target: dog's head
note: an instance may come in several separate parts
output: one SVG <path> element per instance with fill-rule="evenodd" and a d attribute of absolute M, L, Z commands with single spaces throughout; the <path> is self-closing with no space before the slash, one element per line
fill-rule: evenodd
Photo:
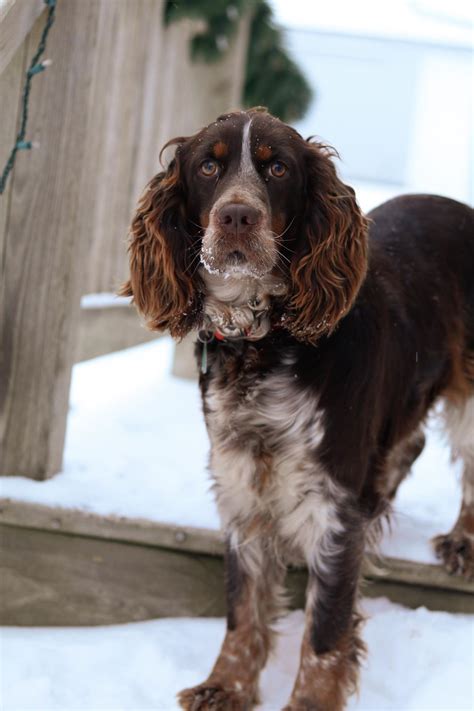
<path fill-rule="evenodd" d="M 357 205 L 353 190 L 339 180 L 332 159 L 335 153 L 322 144 L 304 140 L 295 130 L 263 111 L 252 110 L 224 115 L 192 137 L 172 139 L 165 147 L 176 145 L 175 154 L 167 170 L 154 177 L 142 197 L 132 223 L 130 249 L 130 279 L 121 292 L 132 297 L 153 330 L 169 329 L 172 335 L 180 337 L 199 324 L 206 287 L 201 275 L 202 267 L 210 273 L 225 278 L 262 280 L 272 274 L 286 284 L 283 325 L 299 339 L 313 341 L 321 334 L 331 332 L 351 306 L 366 272 L 366 222 Z"/>

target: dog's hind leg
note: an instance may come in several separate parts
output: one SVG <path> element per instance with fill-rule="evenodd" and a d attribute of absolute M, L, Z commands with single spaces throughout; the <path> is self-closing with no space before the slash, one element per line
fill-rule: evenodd
<path fill-rule="evenodd" d="M 396 494 L 398 487 L 410 472 L 413 464 L 424 449 L 425 441 L 425 436 L 421 427 L 413 432 L 394 447 L 388 456 L 385 467 L 386 473 L 382 479 L 381 492 L 388 500 L 393 500 Z"/>
<path fill-rule="evenodd" d="M 453 459 L 461 459 L 463 463 L 462 502 L 458 518 L 452 530 L 447 534 L 438 536 L 433 539 L 433 543 L 436 555 L 443 563 L 449 573 L 462 575 L 469 579 L 474 579 L 474 393 L 459 408 L 450 403 L 446 404 L 446 424 L 452 447 Z"/>

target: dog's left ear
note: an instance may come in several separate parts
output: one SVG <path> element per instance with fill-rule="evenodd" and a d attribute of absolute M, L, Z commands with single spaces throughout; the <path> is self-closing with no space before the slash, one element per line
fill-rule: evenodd
<path fill-rule="evenodd" d="M 288 313 L 285 318 L 285 326 L 299 340 L 313 342 L 321 335 L 331 333 L 339 321 L 350 309 L 364 279 L 367 268 L 367 221 L 359 209 L 353 189 L 345 184 L 338 178 L 332 158 L 338 154 L 325 146 L 315 143 L 305 143 L 306 171 L 306 209 L 302 234 L 296 247 L 290 270 L 291 287 Z"/>

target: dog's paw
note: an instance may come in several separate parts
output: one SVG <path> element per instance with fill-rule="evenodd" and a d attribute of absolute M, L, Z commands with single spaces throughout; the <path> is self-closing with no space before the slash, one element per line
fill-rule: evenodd
<path fill-rule="evenodd" d="M 181 691 L 178 695 L 178 700 L 182 708 L 186 711 L 250 711 L 253 705 L 252 700 L 241 691 L 227 689 L 220 685 L 209 682 Z"/>
<path fill-rule="evenodd" d="M 443 562 L 445 568 L 449 574 L 454 574 L 461 575 L 470 580 L 474 578 L 474 536 L 463 531 L 455 529 L 448 534 L 436 536 L 432 541 L 436 557 Z"/>

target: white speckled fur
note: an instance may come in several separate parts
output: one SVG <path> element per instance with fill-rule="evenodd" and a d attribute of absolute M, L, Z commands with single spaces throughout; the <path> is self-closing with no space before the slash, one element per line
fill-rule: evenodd
<path fill-rule="evenodd" d="M 263 337 L 270 329 L 271 325 L 267 312 L 270 308 L 272 296 L 280 296 L 286 292 L 286 285 L 279 279 L 269 274 L 259 279 L 250 276 L 228 277 L 216 274 L 212 274 L 201 268 L 200 275 L 206 285 L 207 294 L 204 305 L 205 321 L 207 326 L 225 332 L 231 328 L 252 331 L 249 340 L 256 340 Z M 250 306 L 251 301 L 259 306 Z M 258 323 L 255 318 L 261 313 Z"/>
<path fill-rule="evenodd" d="M 457 406 L 453 406 L 446 402 L 444 413 L 446 425 L 451 441 L 454 456 L 463 456 L 471 451 L 474 456 L 474 396 L 468 399 L 461 407 Z"/>
<path fill-rule="evenodd" d="M 468 506 L 474 506 L 474 396 L 466 401 L 462 407 L 454 406 L 446 402 L 444 411 L 446 427 L 451 443 L 453 458 L 458 458 L 462 459 L 464 464 L 463 481 L 463 503 Z"/>
<path fill-rule="evenodd" d="M 343 490 L 329 478 L 323 469 L 312 456 L 323 437 L 321 413 L 316 399 L 304 389 L 299 387 L 289 367 L 256 384 L 243 401 L 236 403 L 233 388 L 218 388 L 211 382 L 206 398 L 208 410 L 207 421 L 212 444 L 211 464 L 218 507 L 224 527 L 229 530 L 244 531 L 254 518 L 260 516 L 269 521 L 276 538 L 276 548 L 300 557 L 312 568 L 328 571 L 330 558 L 335 554 L 334 536 L 344 530 L 337 511 L 346 498 Z M 257 437 L 261 437 L 266 450 L 273 455 L 272 472 L 268 483 L 261 493 L 255 485 L 257 473 L 255 450 L 258 446 Z M 245 542 L 240 533 L 234 540 L 235 545 L 242 546 Z M 256 569 L 262 561 L 255 561 Z"/>

